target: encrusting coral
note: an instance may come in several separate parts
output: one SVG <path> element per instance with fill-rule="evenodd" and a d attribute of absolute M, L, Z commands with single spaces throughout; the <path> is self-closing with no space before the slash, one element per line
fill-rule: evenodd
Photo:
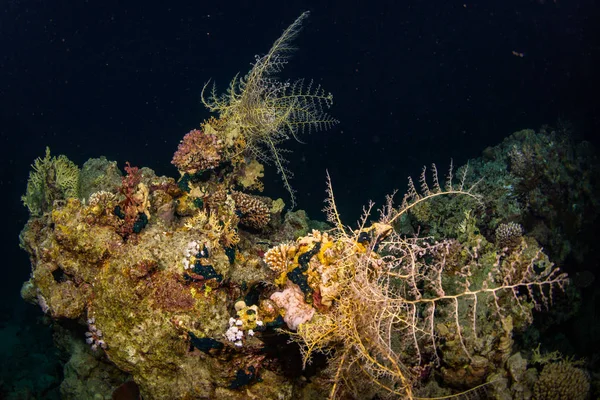
<path fill-rule="evenodd" d="M 292 193 L 278 144 L 308 128 L 323 129 L 337 122 L 324 113 L 332 98 L 317 86 L 274 81 L 274 74 L 280 71 L 306 13 L 295 21 L 244 78 L 234 78 L 225 96 L 211 95 L 203 101 L 219 114 L 185 136 L 172 160 L 182 175 L 177 179 L 156 176 L 152 170 L 126 165 L 123 175 L 114 164 L 103 158 L 90 160 L 82 166 L 82 193 L 64 191 L 43 201 L 26 201 L 32 216 L 20 235 L 21 246 L 31 255 L 32 275 L 22 288 L 22 297 L 38 306 L 60 326 L 67 318 L 80 324 L 81 340 L 88 342 L 90 353 L 132 376 L 144 399 L 236 399 L 383 398 L 387 396 L 412 400 L 426 384 L 436 381 L 460 391 L 486 383 L 486 378 L 500 370 L 512 352 L 512 332 L 531 323 L 532 309 L 550 306 L 554 290 L 563 287 L 567 279 L 548 259 L 535 240 L 513 226 L 499 227 L 497 241 L 478 232 L 476 211 L 482 199 L 473 186 L 467 186 L 467 167 L 456 184 L 451 168 L 444 185 L 440 184 L 435 166 L 428 178 L 424 169 L 417 188 L 412 180 L 399 208 L 389 196 L 376 221 L 371 221 L 374 205 L 370 203 L 355 231 L 341 221 L 329 176 L 326 212 L 330 225 L 313 223 L 302 210 L 282 215 L 283 202 L 246 192 L 262 189 L 263 161 L 275 162 L 287 188 Z M 462 197 L 453 229 L 459 233 L 453 238 L 400 234 L 402 221 L 412 212 L 424 217 L 443 197 Z M 57 163 L 48 155 L 36 164 L 33 174 L 39 173 L 41 163 Z M 317 365 L 309 372 L 299 372 L 313 361 Z M 65 389 L 66 398 L 78 398 L 78 394 Z"/>

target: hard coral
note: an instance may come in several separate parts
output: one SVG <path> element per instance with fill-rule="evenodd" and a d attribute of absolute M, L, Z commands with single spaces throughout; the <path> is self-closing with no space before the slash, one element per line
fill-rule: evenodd
<path fill-rule="evenodd" d="M 222 160 L 223 143 L 215 134 L 207 133 L 194 129 L 184 136 L 183 140 L 179 144 L 178 149 L 174 155 L 172 162 L 180 172 L 185 173 L 193 174 L 199 171 L 216 168 Z"/>
<path fill-rule="evenodd" d="M 534 400 L 557 400 L 561 399 L 582 400 L 587 398 L 590 387 L 590 381 L 586 372 L 581 369 L 575 367 L 572 362 L 564 361 L 552 363 L 545 366 L 540 375 L 534 387 Z"/>
<path fill-rule="evenodd" d="M 501 248 L 513 248 L 517 246 L 520 242 L 523 235 L 523 229 L 521 225 L 517 223 L 513 222 L 503 223 L 498 226 L 495 232 L 496 240 L 497 245 Z"/>
<path fill-rule="evenodd" d="M 284 243 L 270 249 L 265 253 L 264 258 L 265 263 L 269 266 L 270 269 L 278 273 L 285 272 L 292 263 L 293 258 L 297 250 L 296 246 L 286 243 Z"/>
<path fill-rule="evenodd" d="M 256 229 L 263 229 L 270 221 L 270 208 L 262 201 L 259 198 L 239 192 L 232 192 L 231 195 L 235 202 L 236 208 L 240 215 L 240 223 L 248 227 Z"/>
<path fill-rule="evenodd" d="M 277 354 L 262 352 L 261 336 L 272 337 L 268 331 L 282 325 L 274 302 L 267 299 L 271 292 L 268 270 L 262 266 L 256 248 L 275 241 L 264 231 L 260 237 L 250 232 L 237 232 L 238 222 L 259 230 L 271 220 L 271 200 L 233 192 L 233 188 L 260 189 L 262 170 L 257 145 L 278 144 L 281 137 L 260 129 L 265 123 L 252 120 L 268 98 L 252 98 L 254 94 L 269 93 L 269 88 L 253 85 L 242 90 L 242 106 L 186 135 L 172 161 L 183 174 L 176 188 L 171 179 L 156 176 L 149 170 L 126 166 L 124 178 L 113 163 L 103 161 L 91 163 L 86 167 L 84 201 L 61 196 L 45 203 L 50 211 L 31 219 L 21 237 L 22 246 L 31 254 L 32 278 L 23 288 L 23 294 L 29 301 L 37 301 L 50 318 L 68 318 L 74 320 L 70 327 L 88 320 L 88 339 L 98 351 L 98 358 L 106 356 L 119 369 L 132 376 L 145 399 L 251 398 L 284 399 L 295 398 L 293 390 L 303 390 L 285 372 Z M 270 110 L 269 118 L 286 106 L 279 122 L 289 121 L 316 129 L 333 121 L 321 118 L 322 112 L 301 106 L 331 102 L 331 98 L 319 88 L 281 83 L 273 94 L 280 100 Z M 231 317 L 237 331 L 243 330 L 242 347 L 228 340 L 226 334 Z M 264 69 L 255 83 L 272 85 Z M 272 56 L 289 47 L 283 45 L 289 37 L 289 29 Z M 241 297 L 248 306 L 236 307 L 237 316 L 232 315 L 232 305 L 240 302 Z M 240 121 L 256 122 L 251 132 Z M 260 62 L 261 68 L 269 67 L 270 56 Z M 295 293 L 300 302 L 304 301 L 304 293 Z M 288 123 L 276 127 L 297 127 Z M 86 338 L 80 328 L 80 342 Z"/>

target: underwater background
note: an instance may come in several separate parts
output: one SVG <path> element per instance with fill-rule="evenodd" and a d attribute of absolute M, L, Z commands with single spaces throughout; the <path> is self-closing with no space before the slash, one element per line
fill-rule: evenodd
<path fill-rule="evenodd" d="M 477 177 L 484 177 L 485 163 L 504 162 L 515 180 L 515 197 L 524 205 L 521 220 L 508 212 L 488 226 L 488 239 L 499 224 L 517 222 L 549 252 L 549 259 L 569 275 L 574 292 L 552 316 L 533 316 L 544 326 L 539 337 L 515 335 L 515 348 L 539 342 L 548 354 L 557 351 L 583 369 L 592 386 L 589 396 L 599 398 L 600 336 L 597 235 L 598 175 L 597 152 L 600 113 L 598 69 L 600 62 L 600 5 L 594 0 L 526 0 L 457 2 L 445 1 L 200 2 L 104 1 L 53 2 L 8 0 L 0 6 L 0 127 L 3 273 L 0 282 L 0 399 L 89 398 L 77 393 L 71 380 L 85 382 L 86 376 L 70 359 L 62 330 L 78 331 L 75 320 L 53 319 L 21 298 L 21 287 L 33 271 L 28 254 L 19 247 L 19 235 L 30 216 L 21 199 L 26 190 L 31 164 L 50 147 L 53 155 L 63 154 L 80 167 L 89 159 L 104 156 L 123 170 L 126 163 L 177 179 L 181 176 L 171 160 L 183 136 L 212 115 L 200 101 L 205 82 L 215 82 L 220 92 L 225 90 L 232 77 L 250 70 L 256 56 L 265 54 L 278 36 L 304 11 L 311 11 L 293 45 L 297 48 L 279 75 L 283 79 L 309 78 L 333 94 L 333 105 L 326 112 L 340 123 L 285 143 L 297 206 L 312 220 L 325 221 L 326 173 L 330 175 L 339 212 L 345 223 L 354 227 L 369 199 L 385 205 L 385 196 L 398 189 L 400 202 L 409 175 L 417 182 L 423 165 L 437 164 L 441 177 L 452 162 L 457 168 L 471 160 Z M 289 196 L 275 165 L 265 165 L 263 195 L 289 203 Z M 488 180 L 481 195 L 503 197 L 492 191 L 496 184 Z M 126 374 L 111 377 L 111 382 L 128 381 Z M 293 372 L 302 375 L 300 357 Z"/>

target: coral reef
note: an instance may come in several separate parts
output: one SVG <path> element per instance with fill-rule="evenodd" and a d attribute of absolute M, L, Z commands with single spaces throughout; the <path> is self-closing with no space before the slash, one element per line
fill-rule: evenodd
<path fill-rule="evenodd" d="M 260 268 L 260 258 L 253 250 L 253 238 L 246 237 L 243 245 L 235 248 L 233 256 L 220 244 L 228 233 L 222 221 L 235 218 L 235 211 L 218 219 L 213 215 L 201 221 L 195 216 L 178 217 L 174 230 L 165 228 L 165 222 L 153 213 L 168 195 L 168 180 L 147 175 L 136 182 L 149 188 L 147 208 L 150 217 L 147 224 L 139 231 L 132 230 L 127 237 L 122 235 L 122 220 L 114 212 L 114 201 L 94 201 L 86 205 L 76 199 L 70 199 L 39 218 L 31 220 L 21 236 L 22 244 L 31 254 L 34 270 L 31 280 L 24 286 L 23 296 L 31 301 L 37 302 L 54 318 L 66 318 L 79 321 L 87 326 L 85 336 L 93 353 L 102 352 L 120 369 L 133 375 L 145 398 L 174 398 L 199 397 L 240 398 L 233 390 L 228 389 L 238 370 L 248 368 L 246 353 L 236 353 L 222 348 L 231 314 L 229 308 L 242 294 L 241 286 L 251 286 L 268 278 L 268 270 Z M 209 338 L 220 345 L 222 355 L 227 361 L 190 349 L 195 342 Z M 282 379 L 260 368 L 261 385 L 288 390 L 275 383 Z M 257 351 L 258 340 L 250 335 L 243 340 L 248 351 Z M 97 197 L 118 198 L 124 191 L 110 195 L 103 194 Z M 184 386 L 173 384 L 182 378 L 191 384 Z M 123 186 L 130 187 L 130 183 L 124 178 Z M 261 365 L 256 361 L 257 372 Z"/>
<path fill-rule="evenodd" d="M 285 65 L 290 43 L 307 13 L 296 20 L 244 78 L 234 78 L 225 96 L 212 93 L 203 101 L 219 115 L 186 134 L 172 160 L 181 174 L 178 180 L 158 176 L 151 170 L 125 164 L 124 173 L 104 157 L 84 163 L 75 193 L 72 180 L 62 180 L 52 164 L 79 173 L 77 166 L 59 157 L 36 160 L 30 182 L 65 182 L 58 193 L 40 195 L 39 185 L 28 186 L 25 204 L 33 212 L 20 237 L 20 244 L 29 254 L 33 273 L 20 292 L 25 300 L 39 305 L 47 317 L 56 321 L 56 341 L 78 334 L 81 341 L 69 347 L 71 354 L 61 392 L 67 399 L 138 390 L 144 399 L 249 399 L 370 398 L 468 395 L 487 388 L 501 399 L 501 388 L 544 395 L 552 369 L 547 366 L 539 375 L 515 349 L 513 335 L 531 325 L 535 310 L 549 309 L 558 291 L 566 286 L 567 276 L 549 260 L 534 234 L 511 213 L 520 206 L 516 200 L 506 207 L 487 195 L 499 190 L 492 182 L 476 183 L 490 169 L 461 167 L 455 179 L 452 165 L 447 177 L 441 184 L 435 164 L 415 182 L 409 178 L 408 191 L 398 206 L 390 195 L 374 220 L 374 203 L 368 204 L 356 230 L 342 222 L 328 176 L 327 224 L 311 222 L 302 210 L 282 214 L 283 202 L 247 192 L 262 189 L 263 161 L 274 162 L 292 194 L 279 143 L 308 129 L 325 129 L 336 122 L 323 112 L 331 103 L 331 96 L 312 84 L 278 82 L 273 76 Z M 517 184 L 518 178 L 505 171 L 503 177 Z M 421 221 L 424 235 L 413 234 Z M 566 372 L 579 380 L 578 370 Z"/>
<path fill-rule="evenodd" d="M 527 129 L 515 132 L 498 145 L 484 150 L 482 157 L 469 161 L 468 185 L 479 181 L 478 190 L 486 194 L 483 207 L 478 212 L 479 225 L 485 235 L 490 238 L 501 224 L 514 223 L 521 225 L 524 232 L 532 236 L 550 252 L 550 256 L 555 263 L 562 264 L 569 257 L 573 257 L 578 264 L 592 256 L 593 240 L 584 240 L 592 237 L 593 222 L 598 215 L 598 193 L 592 182 L 598 182 L 600 174 L 594 150 L 589 142 L 576 142 L 566 131 L 545 126 L 538 131 Z M 420 226 L 425 233 L 443 237 L 457 237 L 456 224 L 464 207 L 462 198 L 450 198 L 420 206 L 411 211 L 411 217 L 417 221 L 411 224 Z"/>
<path fill-rule="evenodd" d="M 293 281 L 304 293 L 306 302 L 315 308 L 315 317 L 299 325 L 291 337 L 301 345 L 305 366 L 316 352 L 329 353 L 328 371 L 333 382 L 329 398 L 347 395 L 359 398 L 390 395 L 413 399 L 413 390 L 428 373 L 428 365 L 442 365 L 441 378 L 449 387 L 470 388 L 483 383 L 491 372 L 502 366 L 512 351 L 512 330 L 531 323 L 531 309 L 549 305 L 553 290 L 566 285 L 566 276 L 550 263 L 534 240 L 521 242 L 519 248 L 509 252 L 498 249 L 473 230 L 467 232 L 464 242 L 426 238 L 407 238 L 394 231 L 393 224 L 412 208 L 441 196 L 464 196 L 477 203 L 481 198 L 465 185 L 466 174 L 456 186 L 449 178 L 443 189 L 438 182 L 437 170 L 433 167 L 433 188 L 428 186 L 423 172 L 420 192 L 409 179 L 409 189 L 399 208 L 395 207 L 390 196 L 381 211 L 379 221 L 368 225 L 372 206 L 367 207 L 358 229 L 350 233 L 341 222 L 330 183 L 327 211 L 329 221 L 336 227 L 331 234 L 315 232 L 296 241 L 296 253 L 288 264 L 285 282 Z"/>
<path fill-rule="evenodd" d="M 306 395 L 365 398 L 389 394 L 410 398 L 435 376 L 444 386 L 463 391 L 486 383 L 490 376 L 503 375 L 505 363 L 513 353 L 513 333 L 531 324 L 533 308 L 549 308 L 554 289 L 563 287 L 566 278 L 549 261 L 534 238 L 525 235 L 517 224 L 500 225 L 492 242 L 480 233 L 474 211 L 484 199 L 466 184 L 466 171 L 457 185 L 450 176 L 442 187 L 433 168 L 433 186 L 428 185 L 424 170 L 419 189 L 409 180 L 409 190 L 398 208 L 389 197 L 377 222 L 369 223 L 372 204 L 367 208 L 359 228 L 351 232 L 341 221 L 329 182 L 328 218 L 334 229 L 311 231 L 305 213 L 298 211 L 280 217 L 281 208 L 270 205 L 273 200 L 223 188 L 211 193 L 199 190 L 206 181 L 187 180 L 184 187 L 170 178 L 157 177 L 151 170 L 125 166 L 126 175 L 114 174 L 114 164 L 106 160 L 92 160 L 94 173 L 84 184 L 92 193 L 86 203 L 75 198 L 53 203 L 52 208 L 40 216 L 31 218 L 21 235 L 21 246 L 31 254 L 32 278 L 23 286 L 22 297 L 39 305 L 51 318 L 76 320 L 83 327 L 80 340 L 89 342 L 87 351 L 130 375 L 145 398 L 235 398 L 259 396 L 266 398 L 301 398 Z M 457 239 L 403 236 L 393 227 L 412 210 L 451 195 L 471 199 L 456 225 Z M 284 329 L 300 347 L 305 369 L 320 353 L 327 356 L 327 368 L 318 369 L 311 385 L 288 379 L 283 362 L 271 348 L 274 334 Z M 105 184 L 101 171 L 108 176 L 121 176 L 119 186 Z"/>
<path fill-rule="evenodd" d="M 22 286 L 22 298 L 39 305 L 48 316 L 56 320 L 74 320 L 82 327 L 81 336 L 91 353 L 131 375 L 145 398 L 279 398 L 289 398 L 296 383 L 285 376 L 274 355 L 267 357 L 263 342 L 283 323 L 281 309 L 269 297 L 275 290 L 267 285 L 274 275 L 261 261 L 272 233 L 286 242 L 292 240 L 294 231 L 309 226 L 304 213 L 289 214 L 297 222 L 282 221 L 283 203 L 241 191 L 262 190 L 264 153 L 258 149 L 265 144 L 284 173 L 280 150 L 272 146 L 307 129 L 323 129 L 335 122 L 320 109 L 331 105 L 331 96 L 319 88 L 299 82 L 290 85 L 276 81 L 274 73 L 282 67 L 289 50 L 289 43 L 308 14 L 303 14 L 282 36 L 243 80 L 234 80 L 228 98 L 205 100 L 220 117 L 208 120 L 185 136 L 172 160 L 182 174 L 179 181 L 155 175 L 153 171 L 125 164 L 123 173 L 105 158 L 89 160 L 83 167 L 79 185 L 79 169 L 63 156 L 36 160 L 24 201 L 33 215 L 20 236 L 21 246 L 31 255 L 32 278 Z M 65 397 L 76 398 L 79 390 L 64 390 Z M 78 180 L 67 180 L 65 171 L 74 171 Z M 48 194 L 48 188 L 60 189 Z"/>
<path fill-rule="evenodd" d="M 118 187 L 106 185 L 99 171 L 115 177 L 113 162 L 93 160 L 95 173 L 85 185 L 92 193 L 86 203 L 74 198 L 56 203 L 43 215 L 31 218 L 21 235 L 21 245 L 30 253 L 33 269 L 31 279 L 23 286 L 22 297 L 37 304 L 52 318 L 76 320 L 83 327 L 80 340 L 88 342 L 87 351 L 132 376 L 144 398 L 234 398 L 260 396 L 267 398 L 297 398 L 306 395 L 365 398 L 388 394 L 409 398 L 435 376 L 447 387 L 465 390 L 485 383 L 490 376 L 503 373 L 505 364 L 513 352 L 512 334 L 531 323 L 533 308 L 549 307 L 554 289 L 563 287 L 566 278 L 552 265 L 533 237 L 525 236 L 518 225 L 500 225 L 492 242 L 480 233 L 474 211 L 483 199 L 466 185 L 466 172 L 457 184 L 448 179 L 443 189 L 433 169 L 433 186 L 422 176 L 419 191 L 411 181 L 400 208 L 389 197 L 377 222 L 369 223 L 371 204 L 356 231 L 350 231 L 340 220 L 330 183 L 327 213 L 334 230 L 310 230 L 305 212 L 288 213 L 284 220 L 269 199 L 223 189 L 203 196 L 195 193 L 203 182 L 186 181 L 185 191 L 173 179 L 155 176 L 151 170 L 126 166 Z M 420 205 L 450 196 L 469 198 L 472 206 L 457 221 L 458 238 L 406 237 L 394 229 L 395 224 Z M 306 368 L 320 354 L 328 355 L 327 368 L 319 369 L 311 386 L 288 378 L 282 360 L 271 350 L 273 334 L 283 328 L 299 344 Z"/>

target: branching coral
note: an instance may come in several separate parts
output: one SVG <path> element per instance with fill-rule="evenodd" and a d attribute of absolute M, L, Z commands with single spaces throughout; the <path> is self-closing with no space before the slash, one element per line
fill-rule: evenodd
<path fill-rule="evenodd" d="M 279 274 L 287 271 L 291 263 L 291 261 L 296 253 L 297 248 L 291 244 L 287 243 L 283 243 L 279 245 L 268 250 L 265 254 L 264 259 L 269 268 Z"/>
<path fill-rule="evenodd" d="M 223 148 L 223 142 L 213 133 L 207 133 L 194 129 L 185 135 L 178 147 L 177 151 L 174 155 L 172 162 L 179 170 L 185 173 L 193 174 L 199 171 L 216 168 L 220 164 Z"/>

